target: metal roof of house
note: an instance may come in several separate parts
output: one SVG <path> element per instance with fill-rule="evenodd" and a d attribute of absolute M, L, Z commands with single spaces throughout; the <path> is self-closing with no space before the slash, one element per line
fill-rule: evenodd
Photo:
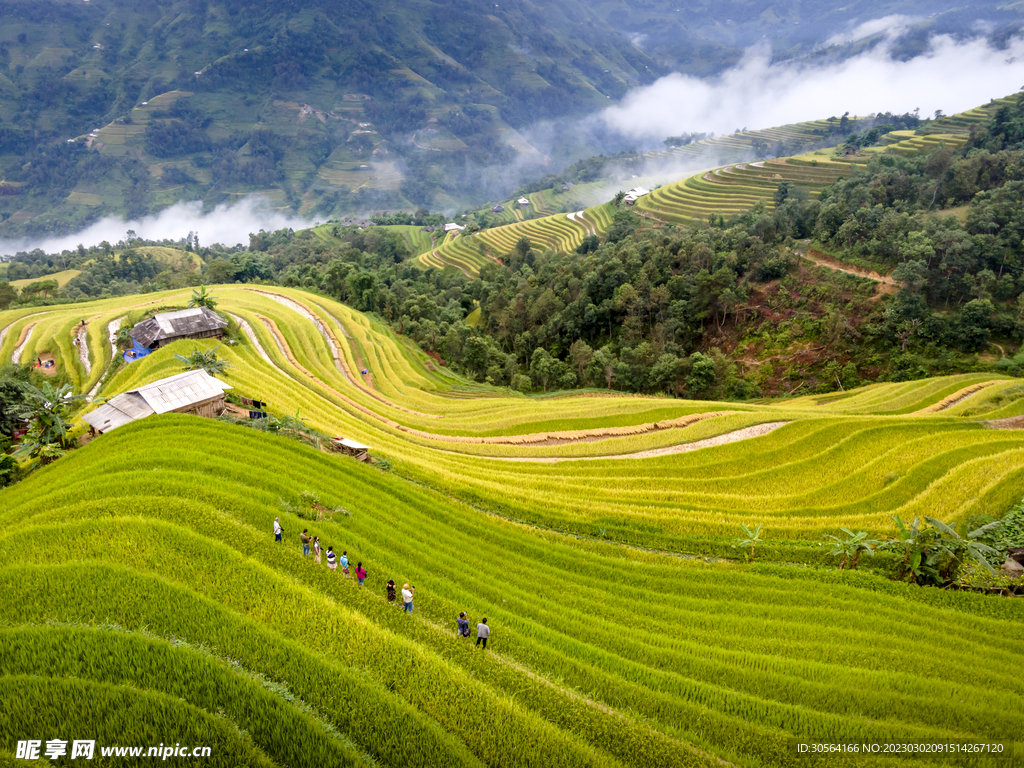
<path fill-rule="evenodd" d="M 347 448 L 357 450 L 369 450 L 369 446 L 364 445 L 347 438 L 334 438 L 333 442 L 341 445 Z"/>
<path fill-rule="evenodd" d="M 233 387 L 211 376 L 202 369 L 183 373 L 148 384 L 129 394 L 139 394 L 155 413 L 165 413 L 219 396 L 224 391 Z"/>
<path fill-rule="evenodd" d="M 164 413 L 211 399 L 232 387 L 200 370 L 186 372 L 162 379 L 115 397 L 100 407 L 84 416 L 85 421 L 100 432 L 107 432 L 124 424 L 155 414 Z"/>
<path fill-rule="evenodd" d="M 142 344 L 148 347 L 158 340 L 171 339 L 214 330 L 226 327 L 228 323 L 207 307 L 196 307 L 173 312 L 157 314 L 152 318 L 135 325 L 130 334 Z"/>

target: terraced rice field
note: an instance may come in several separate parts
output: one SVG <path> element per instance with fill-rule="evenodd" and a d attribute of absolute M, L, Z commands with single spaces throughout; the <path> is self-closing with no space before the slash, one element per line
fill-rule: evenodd
<path fill-rule="evenodd" d="M 1024 720 L 1019 676 L 1024 609 L 1019 601 L 917 588 L 866 574 L 769 564 L 751 565 L 675 557 L 670 550 L 725 554 L 740 522 L 767 526 L 766 552 L 795 563 L 829 562 L 818 541 L 841 526 L 887 532 L 890 512 L 955 520 L 980 511 L 1001 513 L 1018 501 L 1024 488 L 1024 434 L 986 427 L 984 420 L 1024 414 L 1024 387 L 1010 378 L 970 374 L 755 405 L 579 393 L 531 398 L 460 380 L 363 315 L 325 298 L 285 288 L 215 287 L 222 308 L 250 330 L 219 351 L 233 366 L 226 378 L 237 393 L 270 401 L 270 410 L 370 445 L 393 463 L 389 473 L 279 437 L 188 416 L 155 416 L 105 435 L 0 494 L 0 712 L 0 751 L 20 739 L 89 733 L 100 744 L 210 744 L 210 765 L 531 765 L 598 766 L 1011 765 L 1013 760 L 838 755 L 816 762 L 798 756 L 797 742 L 998 741 L 1020 751 Z M 31 326 L 28 347 L 47 346 L 77 365 L 62 339 L 83 315 L 95 365 L 76 374 L 83 388 L 99 377 L 110 324 L 142 297 L 0 314 L 0 354 L 8 360 Z M 120 370 L 100 391 L 107 397 L 179 370 L 172 355 L 214 342 L 178 342 Z M 305 527 L 370 571 L 364 587 L 302 557 L 296 534 Z M 462 610 L 494 627 L 486 653 L 454 637 L 454 617 Z M 305 490 L 350 512 L 314 523 L 292 513 Z M 406 616 L 383 598 L 387 578 L 417 586 L 414 614 Z M 188 293 L 145 296 L 163 307 L 185 302 Z M 283 520 L 284 544 L 270 537 L 273 517 Z"/>
<path fill-rule="evenodd" d="M 819 162 L 816 157 L 807 162 L 801 157 L 736 164 L 697 174 L 680 182 L 662 187 L 639 199 L 635 207 L 640 213 L 661 221 L 691 224 L 707 222 L 710 215 L 730 216 L 742 214 L 761 202 L 769 212 L 774 207 L 773 196 L 781 181 L 789 181 L 813 195 L 842 176 L 850 173 L 850 164 L 834 162 Z"/>
<path fill-rule="evenodd" d="M 584 238 L 592 234 L 600 234 L 610 226 L 613 210 L 610 202 L 602 205 L 569 214 L 562 213 L 485 230 L 469 236 L 461 235 L 456 238 L 446 240 L 442 246 L 419 257 L 420 266 L 443 268 L 450 265 L 460 269 L 468 275 L 478 274 L 481 267 L 490 262 L 497 261 L 514 250 L 517 242 L 522 238 L 526 238 L 536 250 L 553 249 L 563 251 L 571 251 L 581 244 Z"/>
<path fill-rule="evenodd" d="M 763 523 L 780 537 L 813 540 L 841 525 L 886 531 L 890 513 L 908 514 L 949 503 L 956 518 L 980 511 L 1005 511 L 1023 490 L 1015 479 L 1023 467 L 1024 435 L 1012 430 L 987 430 L 979 420 L 1024 415 L 1024 397 L 1012 378 L 975 374 L 902 384 L 876 385 L 838 396 L 800 398 L 767 405 L 695 402 L 612 394 L 530 398 L 462 381 L 432 363 L 403 339 L 339 303 L 290 289 L 253 289 L 217 287 L 222 309 L 247 323 L 259 347 L 243 334 L 239 345 L 220 349 L 234 367 L 228 380 L 249 396 L 270 401 L 276 413 L 295 414 L 325 432 L 351 437 L 402 463 L 402 473 L 538 524 L 612 536 L 635 543 L 690 547 L 703 535 L 730 536 L 740 522 Z M 0 356 L 28 361 L 39 351 L 50 350 L 81 391 L 89 391 L 100 379 L 110 355 L 108 324 L 128 313 L 129 306 L 185 304 L 187 293 L 181 292 L 57 308 L 36 314 L 24 311 L 0 313 Z M 177 371 L 174 353 L 191 350 L 193 342 L 180 342 L 122 369 L 98 394 L 105 397 Z M 785 423 L 765 436 L 700 451 L 632 459 L 628 457 L 726 435 L 755 425 Z M 91 367 L 87 374 L 70 342 L 72 329 L 84 315 Z M 947 410 L 919 413 L 966 388 L 992 381 Z M 588 499 L 584 488 L 616 481 L 600 499 Z M 963 476 L 962 493 L 949 497 L 939 486 Z M 981 475 L 963 466 L 963 456 L 991 469 Z"/>
<path fill-rule="evenodd" d="M 813 196 L 840 178 L 853 173 L 876 153 L 918 154 L 944 145 L 957 148 L 967 141 L 970 125 L 989 118 L 1007 98 L 962 114 L 942 118 L 929 126 L 928 132 L 894 131 L 884 137 L 885 143 L 846 157 L 828 147 L 788 158 L 734 163 L 706 171 L 657 189 L 637 201 L 636 210 L 644 217 L 660 222 L 690 225 L 707 222 L 709 217 L 741 215 L 760 203 L 769 211 L 774 207 L 773 196 L 780 182 L 790 181 Z M 509 222 L 469 237 L 446 240 L 442 247 L 420 253 L 419 264 L 424 267 L 455 267 L 472 277 L 483 265 L 511 251 L 519 239 L 525 236 L 535 247 L 571 251 L 589 234 L 601 234 L 609 229 L 614 211 L 610 203 L 584 209 L 581 220 L 575 213 L 555 214 L 538 219 L 515 221 L 523 215 L 508 203 L 503 214 L 492 215 Z M 750 156 L 756 142 L 806 144 L 831 132 L 828 121 L 821 120 L 769 129 L 743 132 L 705 140 L 663 153 L 651 153 L 651 157 L 719 160 L 731 156 L 738 158 Z M 538 212 L 554 211 L 575 193 L 567 193 L 564 198 L 549 190 L 531 194 L 532 208 Z"/>
<path fill-rule="evenodd" d="M 885 143 L 848 156 L 837 154 L 830 148 L 817 150 L 788 158 L 733 164 L 710 170 L 656 190 L 638 201 L 637 208 L 643 214 L 660 221 L 688 224 L 706 222 L 711 215 L 727 217 L 743 213 L 760 203 L 769 211 L 774 207 L 773 195 L 780 181 L 789 181 L 813 195 L 839 178 L 853 173 L 873 155 L 881 153 L 914 154 L 930 151 L 943 144 L 955 149 L 967 142 L 970 124 L 990 118 L 1006 98 L 982 108 L 936 121 L 925 134 L 912 131 L 894 131 L 884 136 Z M 745 148 L 743 142 L 756 134 L 770 134 L 782 129 L 773 129 L 767 132 L 749 132 L 711 140 L 715 147 L 730 147 L 739 152 Z M 820 128 L 822 121 L 800 125 L 809 130 Z M 699 144 L 691 145 L 694 153 L 711 151 Z"/>

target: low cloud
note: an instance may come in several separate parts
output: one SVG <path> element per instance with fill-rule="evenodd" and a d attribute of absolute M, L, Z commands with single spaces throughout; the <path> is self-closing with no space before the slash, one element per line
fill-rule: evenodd
<path fill-rule="evenodd" d="M 178 203 L 154 215 L 131 221 L 118 217 L 106 217 L 75 234 L 42 239 L 0 240 L 0 255 L 11 256 L 18 252 L 39 248 L 49 254 L 75 248 L 80 243 L 88 247 L 104 241 L 115 243 L 123 239 L 128 230 L 134 230 L 138 236 L 150 240 L 177 240 L 185 238 L 189 232 L 198 233 L 200 245 L 222 244 L 230 246 L 240 243 L 248 245 L 248 235 L 262 230 L 271 231 L 289 227 L 297 230 L 312 226 L 315 222 L 292 216 L 271 208 L 264 197 L 247 196 L 235 204 L 220 204 L 211 211 L 204 213 L 202 201 Z"/>
<path fill-rule="evenodd" d="M 901 34 L 912 24 L 920 20 L 916 17 L 901 15 L 891 15 L 858 24 L 848 31 L 837 34 L 830 38 L 824 43 L 825 47 L 844 44 L 864 39 L 884 32 L 886 38 L 891 39 Z"/>
<path fill-rule="evenodd" d="M 1015 37 L 1003 51 L 992 48 L 984 39 L 959 42 L 943 35 L 933 38 L 928 52 L 908 61 L 893 60 L 889 42 L 845 61 L 817 64 L 773 63 L 767 47 L 752 48 L 738 65 L 717 78 L 703 80 L 679 74 L 668 75 L 649 86 L 632 92 L 620 105 L 607 109 L 601 117 L 612 128 L 639 139 L 655 139 L 687 132 L 729 133 L 742 126 L 763 128 L 849 113 L 859 115 L 890 111 L 900 113 L 920 108 L 922 116 L 930 116 L 938 108 L 950 115 L 1015 92 L 1024 85 L 1024 40 Z"/>

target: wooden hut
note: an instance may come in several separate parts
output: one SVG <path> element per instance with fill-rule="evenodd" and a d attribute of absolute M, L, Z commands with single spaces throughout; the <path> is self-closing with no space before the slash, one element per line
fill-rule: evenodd
<path fill-rule="evenodd" d="M 220 415 L 226 410 L 225 391 L 233 388 L 202 370 L 190 371 L 153 382 L 115 397 L 82 418 L 90 425 L 92 433 L 105 433 L 125 424 L 156 414 L 172 412 L 190 414 L 212 418 Z"/>
<path fill-rule="evenodd" d="M 369 447 L 347 438 L 336 437 L 331 440 L 333 450 L 356 459 L 363 462 L 369 463 L 371 460 L 369 453 Z"/>

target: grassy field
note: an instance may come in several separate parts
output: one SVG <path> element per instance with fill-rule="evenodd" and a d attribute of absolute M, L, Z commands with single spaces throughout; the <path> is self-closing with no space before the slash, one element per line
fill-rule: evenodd
<path fill-rule="evenodd" d="M 81 274 L 81 270 L 71 269 L 35 278 L 29 278 L 10 281 L 10 285 L 19 290 L 33 283 L 48 280 L 56 280 L 59 288 L 62 288 L 74 278 Z"/>
<path fill-rule="evenodd" d="M 213 765 L 300 765 L 311 751 L 329 765 L 536 765 L 651 766 L 802 766 L 797 741 L 1013 740 L 1024 732 L 1020 687 L 1007 670 L 1020 666 L 1024 609 L 1018 601 L 914 587 L 874 575 L 806 566 L 835 564 L 821 538 L 842 526 L 883 533 L 891 531 L 890 513 L 958 520 L 975 513 L 1001 514 L 1020 500 L 1024 486 L 1024 434 L 985 427 L 988 419 L 1024 414 L 1024 387 L 1009 377 L 967 374 L 773 402 L 721 403 L 581 393 L 531 397 L 460 380 L 372 319 L 328 299 L 290 289 L 217 286 L 219 309 L 247 323 L 253 334 L 221 347 L 234 393 L 270 401 L 269 410 L 365 443 L 392 464 L 390 473 L 280 437 L 193 417 L 164 415 L 117 429 L 0 493 L 0 685 L 4 690 L 0 746 L 74 725 L 104 744 L 178 742 L 216 745 Z M 177 306 L 189 295 L 182 291 L 59 307 L 0 312 L 0 357 L 26 359 L 44 346 L 59 357 L 81 392 L 99 382 L 110 356 L 106 325 L 141 306 Z M 174 355 L 216 342 L 178 342 L 116 372 L 98 393 L 105 398 L 180 370 Z M 296 535 L 305 527 L 370 572 L 364 587 L 302 557 Z M 741 524 L 765 524 L 764 563 L 751 565 L 670 554 L 677 552 L 736 557 L 729 543 Z M 834 756 L 814 765 L 1007 765 L 1005 761 Z M 454 637 L 454 618 L 463 610 L 494 627 L 486 653 Z M 417 586 L 414 616 L 405 615 L 383 598 L 387 578 Z M 319 522 L 297 516 L 305 491 L 344 511 Z M 86 317 L 91 372 L 78 363 L 69 329 Z M 780 425 L 755 438 L 722 441 L 754 425 Z M 283 520 L 284 544 L 271 539 L 273 517 Z"/>

